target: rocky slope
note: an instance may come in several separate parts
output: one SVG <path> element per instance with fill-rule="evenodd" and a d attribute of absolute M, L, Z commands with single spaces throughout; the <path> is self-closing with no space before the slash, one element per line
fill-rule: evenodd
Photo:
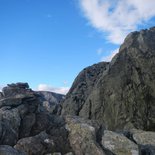
<path fill-rule="evenodd" d="M 39 94 L 35 92 L 30 89 L 27 83 L 18 83 L 9 85 L 2 90 L 0 101 L 0 155 L 155 155 L 155 132 L 146 132 L 139 130 L 132 129 L 132 130 L 118 132 L 114 132 L 106 130 L 104 126 L 97 121 L 84 119 L 77 116 L 71 116 L 67 115 L 63 117 L 58 115 L 54 115 L 43 107 L 42 100 L 40 100 Z"/>
<path fill-rule="evenodd" d="M 62 114 L 68 114 L 77 115 L 89 119 L 98 120 L 101 124 L 105 124 L 106 128 L 112 130 L 118 130 L 130 128 L 136 128 L 138 129 L 155 131 L 155 27 L 148 30 L 143 30 L 139 32 L 134 32 L 129 34 L 121 46 L 118 54 L 114 57 L 110 63 L 103 62 L 92 66 L 85 69 L 81 72 L 75 80 L 69 93 L 67 94 L 66 99 L 63 104 Z"/>
<path fill-rule="evenodd" d="M 30 89 L 27 83 L 19 83 L 15 84 L 11 84 L 6 87 L 4 87 L 1 94 L 0 103 L 0 155 L 14 155 L 19 154 L 34 155 L 42 155 L 44 154 L 58 151 L 64 154 L 71 151 L 71 148 L 68 139 L 68 132 L 65 128 L 65 122 L 63 118 L 52 114 L 44 108 L 40 95 Z M 10 148 L 10 146 L 11 146 L 17 149 Z"/>

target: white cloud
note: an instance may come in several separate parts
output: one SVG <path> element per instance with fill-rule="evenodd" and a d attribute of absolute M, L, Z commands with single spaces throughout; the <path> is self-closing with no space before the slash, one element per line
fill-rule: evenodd
<path fill-rule="evenodd" d="M 1 93 L 4 86 L 0 85 L 0 91 Z"/>
<path fill-rule="evenodd" d="M 84 14 L 91 24 L 91 25 L 97 29 L 102 32 L 106 32 L 107 34 L 107 40 L 108 40 L 112 43 L 118 44 L 122 43 L 126 35 L 131 31 L 133 31 L 137 29 L 139 25 L 143 25 L 153 17 L 155 16 L 155 0 L 79 0 L 81 8 L 82 8 Z"/>
<path fill-rule="evenodd" d="M 116 49 L 110 52 L 110 55 L 102 57 L 101 61 L 103 61 L 110 62 L 115 55 L 119 52 L 119 48 Z"/>
<path fill-rule="evenodd" d="M 40 91 L 48 91 L 57 93 L 61 94 L 65 94 L 69 91 L 69 87 L 55 87 L 45 84 L 39 84 L 37 90 Z"/>

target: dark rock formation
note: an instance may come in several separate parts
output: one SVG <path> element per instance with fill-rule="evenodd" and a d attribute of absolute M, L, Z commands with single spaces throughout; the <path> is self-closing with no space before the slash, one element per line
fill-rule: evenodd
<path fill-rule="evenodd" d="M 63 105 L 62 113 L 65 114 L 65 113 L 68 114 L 68 113 L 72 115 L 80 115 L 80 111 L 82 110 L 85 103 L 90 93 L 91 93 L 95 86 L 98 80 L 102 75 L 108 69 L 109 65 L 110 64 L 106 62 L 102 62 L 98 64 L 96 64 L 94 65 L 86 68 L 82 71 L 79 74 L 75 80 L 70 90 L 65 99 L 65 101 Z M 90 113 L 86 113 L 88 119 L 89 118 L 91 117 L 91 111 Z M 89 105 L 88 112 L 90 108 L 91 110 L 91 102 Z"/>
<path fill-rule="evenodd" d="M 37 112 L 40 105 L 40 103 L 35 94 L 32 90 L 28 89 L 28 88 L 27 84 L 24 84 L 18 83 L 13 85 L 9 85 L 8 87 L 3 88 L 3 98 L 1 98 L 0 103 L 0 133 L 1 137 L 0 142 L 1 145 L 11 145 L 11 146 L 15 145 L 18 139 L 21 138 L 25 137 L 30 135 L 32 126 L 34 125 L 36 117 L 35 118 L 35 113 Z M 25 85 L 26 87 L 23 86 Z"/>
<path fill-rule="evenodd" d="M 20 151 L 19 151 L 15 149 L 10 146 L 6 145 L 1 145 L 0 148 L 0 155 L 26 155 L 24 152 Z"/>
<path fill-rule="evenodd" d="M 3 89 L 2 96 L 0 100 L 0 155 L 140 155 L 154 155 L 155 141 L 154 142 L 155 134 L 152 132 L 146 132 L 138 130 L 131 130 L 127 132 L 131 134 L 128 139 L 124 134 L 120 134 L 106 130 L 103 124 L 102 126 L 99 121 L 81 118 L 78 116 L 70 116 L 68 115 L 63 117 L 58 115 L 53 114 L 43 107 L 42 98 L 39 94 L 33 91 L 27 86 L 21 83 L 9 85 Z M 138 151 L 138 147 L 140 148 Z"/>
<path fill-rule="evenodd" d="M 115 130 L 119 130 L 125 128 L 135 128 L 145 130 L 150 130 L 155 131 L 155 65 L 155 28 L 152 28 L 148 30 L 143 30 L 139 32 L 134 32 L 129 34 L 120 48 L 119 53 L 114 57 L 110 63 L 105 62 L 94 65 L 83 70 L 75 80 L 69 93 L 67 94 L 66 99 L 63 104 L 62 114 L 67 114 L 78 115 L 85 118 L 90 119 L 98 120 L 101 124 L 104 123 L 108 129 Z"/>
<path fill-rule="evenodd" d="M 15 146 L 16 149 L 25 151 L 28 155 L 40 155 L 51 152 L 54 150 L 55 146 L 54 142 L 53 141 L 49 135 L 45 132 L 41 132 L 40 134 L 33 137 L 29 137 L 25 138 L 19 140 Z"/>
<path fill-rule="evenodd" d="M 35 92 L 30 89 L 27 83 L 18 83 L 16 84 L 11 84 L 4 88 L 3 87 L 2 93 L 3 95 L 0 100 L 0 145 L 8 145 L 12 146 L 16 145 L 15 147 L 20 150 L 25 151 L 26 154 L 38 155 L 42 155 L 46 153 L 49 153 L 57 151 L 63 153 L 71 152 L 70 144 L 67 139 L 68 137 L 68 132 L 65 128 L 65 124 L 64 119 L 58 116 L 53 115 L 46 110 L 43 106 L 42 99 L 41 101 L 42 96 Z M 49 143 L 52 141 L 54 143 Z M 40 146 L 36 149 L 36 148 L 37 146 Z"/>
<path fill-rule="evenodd" d="M 35 93 L 39 94 L 41 102 L 42 102 L 44 108 L 49 112 L 53 114 L 60 114 L 61 108 L 62 108 L 61 103 L 63 99 L 64 101 L 65 95 L 55 93 L 46 91 L 38 91 Z"/>

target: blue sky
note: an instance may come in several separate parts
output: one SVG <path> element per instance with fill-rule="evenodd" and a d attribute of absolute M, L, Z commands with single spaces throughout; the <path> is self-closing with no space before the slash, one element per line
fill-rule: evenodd
<path fill-rule="evenodd" d="M 49 90 L 64 93 L 68 90 L 76 76 L 83 68 L 103 60 L 109 61 L 114 54 L 118 51 L 118 48 L 127 34 L 132 31 L 150 27 L 155 25 L 154 16 L 155 18 L 155 4 L 154 0 L 128 0 L 124 4 L 123 0 L 62 0 L 0 0 L 0 54 L 1 58 L 0 65 L 0 70 L 1 74 L 0 79 L 0 86 L 4 86 L 9 83 L 18 82 L 29 82 L 30 87 L 36 90 Z M 123 16 L 120 12 L 124 11 Z M 132 5 L 134 9 L 130 9 Z"/>

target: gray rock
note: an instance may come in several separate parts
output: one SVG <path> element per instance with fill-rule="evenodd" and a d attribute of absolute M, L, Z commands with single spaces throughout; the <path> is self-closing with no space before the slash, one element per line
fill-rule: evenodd
<path fill-rule="evenodd" d="M 54 153 L 50 155 L 61 155 L 63 154 L 56 152 L 58 153 Z"/>
<path fill-rule="evenodd" d="M 79 115 L 89 95 L 92 91 L 93 90 L 95 85 L 98 80 L 103 74 L 103 72 L 105 72 L 108 67 L 108 64 L 110 63 L 102 62 L 98 64 L 95 64 L 92 66 L 86 68 L 81 71 L 75 80 L 68 94 L 66 95 L 65 100 L 63 104 L 62 114 Z M 85 111 L 85 115 L 87 115 L 87 118 L 91 118 L 92 117 L 90 113 L 89 114 L 89 109 L 91 109 L 91 104 L 90 102 L 87 110 L 88 112 Z"/>
<path fill-rule="evenodd" d="M 109 150 L 116 155 L 139 155 L 139 150 L 138 145 L 137 145 L 131 141 L 123 135 L 116 133 L 115 133 L 111 131 L 106 130 L 105 129 L 104 134 L 102 138 L 102 144 L 104 148 Z"/>
<path fill-rule="evenodd" d="M 140 155 L 155 155 L 155 147 L 150 145 L 146 145 L 144 146 L 140 146 L 140 152 L 141 150 Z"/>
<path fill-rule="evenodd" d="M 28 83 L 25 83 L 20 82 L 16 83 L 8 84 L 8 87 L 18 88 L 23 89 L 28 89 L 29 87 Z"/>
<path fill-rule="evenodd" d="M 143 30 L 139 32 L 134 32 L 128 35 L 124 42 L 121 46 L 118 54 L 114 58 L 110 64 L 103 62 L 92 66 L 87 68 L 81 72 L 75 80 L 63 104 L 62 114 L 78 115 L 85 118 L 98 120 L 101 123 L 105 124 L 108 129 L 113 130 L 121 130 L 128 126 L 139 129 L 146 130 L 155 131 L 155 65 L 155 29 L 153 28 L 147 30 Z"/>
<path fill-rule="evenodd" d="M 50 137 L 49 135 L 44 132 L 41 132 L 40 134 L 33 137 L 24 138 L 19 140 L 15 146 L 15 148 L 19 150 L 23 150 L 25 152 L 29 155 L 41 155 L 52 152 L 54 149 L 55 145 L 53 141 Z"/>
<path fill-rule="evenodd" d="M 138 130 L 133 129 L 135 130 L 130 130 L 131 136 L 132 134 L 132 139 L 139 145 L 140 151 L 141 152 L 140 155 L 154 155 L 155 153 L 155 132 L 146 131 Z"/>
<path fill-rule="evenodd" d="M 71 152 L 67 153 L 64 155 L 75 155 Z"/>
<path fill-rule="evenodd" d="M 61 153 L 57 152 L 53 153 L 45 154 L 47 155 L 63 155 Z M 68 153 L 64 155 L 75 155 L 71 152 Z"/>
<path fill-rule="evenodd" d="M 140 130 L 132 130 L 132 135 L 135 142 L 140 145 L 150 145 L 155 147 L 155 132 L 144 131 Z"/>
<path fill-rule="evenodd" d="M 1 108 L 0 111 L 0 136 L 1 134 L 0 142 L 1 146 L 2 144 L 5 145 L 11 145 L 11 146 L 15 145 L 19 137 L 19 130 L 21 119 L 17 109 L 8 110 L 8 109 Z"/>
<path fill-rule="evenodd" d="M 2 94 L 3 92 L 4 97 L 8 97 L 15 96 L 17 94 L 23 94 L 27 92 L 31 92 L 31 88 L 30 90 L 29 87 L 28 83 L 15 83 L 11 84 L 8 84 L 6 88 L 5 86 L 2 90 Z"/>
<path fill-rule="evenodd" d="M 60 114 L 61 108 L 61 103 L 64 99 L 65 97 L 64 95 L 51 92 L 45 91 L 38 91 L 35 93 L 39 94 L 41 101 L 43 104 L 44 109 L 53 114 Z"/>
<path fill-rule="evenodd" d="M 64 154 L 72 151 L 68 139 L 68 132 L 65 128 L 65 122 L 63 118 L 59 116 L 54 115 L 43 107 L 42 100 L 41 101 L 42 96 L 28 88 L 25 84 L 18 83 L 9 85 L 3 89 L 3 96 L 0 100 L 0 145 L 8 145 L 12 146 L 16 145 L 20 150 L 24 150 L 29 154 L 28 150 L 34 155 L 42 154 L 47 153 L 60 152 Z M 48 147 L 42 140 L 48 136 L 53 141 L 54 145 Z M 35 150 L 36 146 L 40 149 Z M 43 134 L 42 133 L 43 131 L 47 131 Z M 54 95 L 60 96 L 57 94 Z"/>
<path fill-rule="evenodd" d="M 66 122 L 66 128 L 69 132 L 69 138 L 70 144 L 71 146 L 74 151 L 75 155 L 105 155 L 104 151 L 102 149 L 98 143 L 97 142 L 96 135 L 97 133 L 96 128 L 97 124 L 90 121 L 87 121 L 83 119 L 81 119 L 77 117 L 66 116 L 65 120 Z"/>
<path fill-rule="evenodd" d="M 40 106 L 40 101 L 32 90 L 28 89 L 28 85 L 27 84 L 17 83 L 18 84 L 13 84 L 9 85 L 3 89 L 3 93 L 4 95 L 2 99 L 0 99 L 0 134 L 1 136 L 0 141 L 0 145 L 11 145 L 11 146 L 15 145 L 19 138 L 21 138 L 32 135 L 31 134 L 31 129 L 35 122 L 35 116 L 38 111 L 38 107 Z"/>
<path fill-rule="evenodd" d="M 1 145 L 0 148 L 0 155 L 28 155 L 26 153 L 22 152 L 19 151 L 15 149 L 10 146 L 6 145 Z"/>

